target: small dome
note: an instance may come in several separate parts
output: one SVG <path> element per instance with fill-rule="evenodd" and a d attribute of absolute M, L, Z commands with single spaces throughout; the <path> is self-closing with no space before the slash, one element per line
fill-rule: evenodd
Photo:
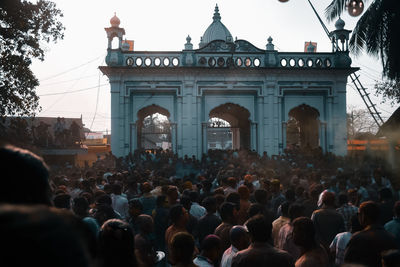
<path fill-rule="evenodd" d="M 212 41 L 216 40 L 231 41 L 233 40 L 231 34 L 224 24 L 221 21 L 221 17 L 219 12 L 218 5 L 216 5 L 212 23 L 207 29 L 203 35 L 200 44 L 199 43 L 200 48 L 204 46 Z"/>
<path fill-rule="evenodd" d="M 114 16 L 110 19 L 110 23 L 112 27 L 119 27 L 120 23 L 120 19 L 116 16 L 116 13 L 114 13 Z"/>
<path fill-rule="evenodd" d="M 345 23 L 339 16 L 339 19 L 335 22 L 335 26 L 336 30 L 343 30 L 345 25 Z"/>

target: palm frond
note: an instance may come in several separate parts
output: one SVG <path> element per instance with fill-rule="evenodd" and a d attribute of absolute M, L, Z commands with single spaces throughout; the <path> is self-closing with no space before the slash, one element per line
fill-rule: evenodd
<path fill-rule="evenodd" d="M 328 21 L 331 21 L 340 16 L 345 9 L 347 0 L 332 0 L 332 1 L 329 5 L 325 10 L 325 15 Z"/>

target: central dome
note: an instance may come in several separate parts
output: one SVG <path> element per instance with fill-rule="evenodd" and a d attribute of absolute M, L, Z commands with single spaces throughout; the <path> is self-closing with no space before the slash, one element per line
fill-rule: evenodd
<path fill-rule="evenodd" d="M 231 43 L 232 39 L 232 35 L 226 27 L 221 21 L 221 17 L 219 12 L 218 5 L 216 5 L 212 23 L 207 29 L 201 39 L 199 45 L 200 49 L 212 41 L 217 40 L 230 41 Z"/>

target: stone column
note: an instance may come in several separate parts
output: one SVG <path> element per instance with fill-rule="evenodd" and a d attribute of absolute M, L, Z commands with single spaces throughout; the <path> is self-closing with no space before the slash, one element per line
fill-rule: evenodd
<path fill-rule="evenodd" d="M 173 153 L 177 153 L 177 137 L 176 133 L 177 129 L 177 124 L 175 123 L 170 123 L 171 139 L 171 146 L 172 146 L 171 148 L 173 152 Z"/>
<path fill-rule="evenodd" d="M 207 153 L 208 152 L 207 139 L 207 132 L 208 122 L 203 122 L 202 124 L 201 122 L 202 128 L 202 151 L 203 153 Z"/>
<path fill-rule="evenodd" d="M 110 79 L 111 105 L 111 148 L 112 152 L 115 156 L 119 157 L 123 156 L 123 152 L 124 146 L 123 142 L 124 140 L 124 134 L 123 129 L 121 125 L 120 102 L 120 83 L 118 79 Z"/>
<path fill-rule="evenodd" d="M 251 148 L 251 150 L 257 150 L 257 123 L 255 122 L 251 122 L 250 129 Z"/>

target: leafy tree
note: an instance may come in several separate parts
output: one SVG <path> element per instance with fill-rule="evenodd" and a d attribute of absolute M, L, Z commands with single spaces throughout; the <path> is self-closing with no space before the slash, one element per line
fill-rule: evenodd
<path fill-rule="evenodd" d="M 359 19 L 353 31 L 350 41 L 350 49 L 357 54 L 364 50 L 369 54 L 375 56 L 379 56 L 381 60 L 383 69 L 383 75 L 392 80 L 400 81 L 400 0 L 373 0 L 368 8 Z M 347 0 L 333 0 L 326 9 L 326 18 L 331 21 L 341 15 L 346 9 Z"/>
<path fill-rule="evenodd" d="M 42 0 L 32 3 L 28 1 L 12 0 L 0 0 L 0 118 L 9 115 L 34 115 L 35 111 L 39 109 L 39 98 L 34 89 L 40 84 L 30 68 L 33 57 L 43 61 L 45 53 L 43 44 L 56 41 L 63 38 L 63 32 L 65 28 L 59 20 L 63 15 L 53 2 Z"/>
<path fill-rule="evenodd" d="M 371 137 L 375 136 L 375 135 L 378 130 L 378 128 L 375 122 L 372 118 L 368 110 L 364 109 L 355 109 L 354 107 L 350 107 L 350 111 L 347 115 L 347 131 L 348 139 L 362 139 L 365 137 Z"/>
<path fill-rule="evenodd" d="M 375 84 L 375 88 L 376 92 L 375 95 L 381 95 L 383 98 L 383 102 L 385 102 L 389 101 L 392 106 L 396 104 L 396 103 L 400 103 L 400 80 L 385 80 L 387 81 L 378 82 Z"/>

